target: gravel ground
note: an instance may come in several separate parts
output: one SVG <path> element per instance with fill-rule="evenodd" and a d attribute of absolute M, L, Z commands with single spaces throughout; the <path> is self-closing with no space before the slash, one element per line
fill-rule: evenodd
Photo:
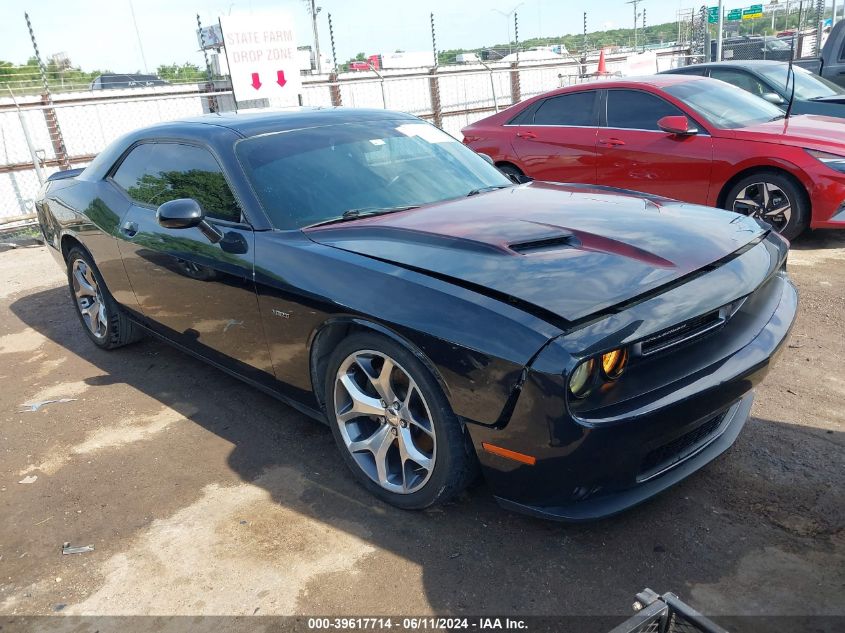
<path fill-rule="evenodd" d="M 500 511 L 482 484 L 447 507 L 411 514 L 381 504 L 352 482 L 337 454 L 329 430 L 246 385 L 152 339 L 112 353 L 97 350 L 82 333 L 67 294 L 64 277 L 43 246 L 0 247 L 0 631 L 13 630 L 16 616 L 60 614 L 99 615 L 479 615 L 606 615 L 614 622 L 629 614 L 633 595 L 644 587 L 674 592 L 708 615 L 845 616 L 845 457 L 845 371 L 845 234 L 813 233 L 794 244 L 789 270 L 801 293 L 800 313 L 789 347 L 758 392 L 752 418 L 734 447 L 701 472 L 650 502 L 611 520 L 582 525 L 561 525 Z M 738 630 L 774 630 L 788 621 L 790 630 L 831 630 L 845 621 L 779 618 L 738 620 Z M 94 546 L 93 552 L 63 557 L 63 542 Z M 23 413 L 21 404 L 48 399 L 71 399 Z"/>

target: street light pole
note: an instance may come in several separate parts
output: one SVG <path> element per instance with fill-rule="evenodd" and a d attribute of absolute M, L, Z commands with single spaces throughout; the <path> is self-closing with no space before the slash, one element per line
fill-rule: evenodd
<path fill-rule="evenodd" d="M 718 5 L 718 24 L 717 47 L 717 57 L 716 61 L 722 62 L 723 48 L 724 15 L 723 4 L 723 0 L 719 0 Z"/>
<path fill-rule="evenodd" d="M 494 12 L 498 13 L 506 18 L 507 29 L 508 47 L 509 54 L 512 52 L 510 30 L 510 25 L 511 17 L 516 11 L 520 7 L 525 3 L 521 2 L 513 7 L 510 11 L 506 12 L 496 9 L 490 9 Z"/>
<path fill-rule="evenodd" d="M 311 15 L 313 36 L 314 40 L 315 54 L 316 70 L 318 75 L 321 74 L 321 67 L 320 50 L 318 33 L 317 18 L 318 13 L 320 12 L 322 8 L 316 6 L 316 0 L 305 0 L 309 2 L 309 11 Z"/>

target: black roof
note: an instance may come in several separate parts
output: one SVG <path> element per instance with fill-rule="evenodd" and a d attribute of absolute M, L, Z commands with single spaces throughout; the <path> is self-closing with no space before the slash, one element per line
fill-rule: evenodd
<path fill-rule="evenodd" d="M 286 131 L 319 126 L 377 120 L 395 120 L 399 119 L 418 120 L 412 115 L 402 112 L 379 109 L 333 107 L 329 108 L 313 107 L 302 107 L 283 110 L 268 110 L 244 112 L 227 112 L 193 117 L 154 126 L 147 130 L 158 130 L 183 126 L 210 125 L 228 128 L 245 137 L 275 132 Z"/>

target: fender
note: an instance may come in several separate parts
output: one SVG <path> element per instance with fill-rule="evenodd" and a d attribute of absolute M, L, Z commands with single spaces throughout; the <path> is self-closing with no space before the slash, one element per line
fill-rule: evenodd
<path fill-rule="evenodd" d="M 419 359 L 435 378 L 458 415 L 464 421 L 481 426 L 491 426 L 497 428 L 506 425 L 510 418 L 532 363 L 553 339 L 550 339 L 533 354 L 527 365 L 524 366 L 512 386 L 501 411 L 491 423 L 481 422 L 463 415 L 460 404 L 455 402 L 455 395 L 436 363 L 431 360 L 414 341 L 380 322 L 354 315 L 336 315 L 326 320 L 310 334 L 308 342 L 310 365 L 310 375 L 312 388 L 321 409 L 325 412 L 325 404 L 322 398 L 322 389 L 324 365 L 328 354 L 322 354 L 320 338 L 333 328 L 340 326 L 336 333 L 338 337 L 344 336 L 346 327 L 354 327 L 371 330 L 387 337 L 406 348 Z M 331 340 L 323 344 L 331 344 Z"/>
<path fill-rule="evenodd" d="M 718 208 L 729 183 L 736 179 L 738 175 L 749 170 L 770 169 L 775 169 L 786 172 L 796 178 L 801 184 L 809 195 L 814 186 L 813 181 L 808 177 L 803 168 L 793 162 L 781 158 L 758 155 L 753 155 L 733 164 L 715 159 L 713 165 L 712 185 L 708 197 L 708 205 Z M 729 153 L 722 152 L 723 157 Z"/>

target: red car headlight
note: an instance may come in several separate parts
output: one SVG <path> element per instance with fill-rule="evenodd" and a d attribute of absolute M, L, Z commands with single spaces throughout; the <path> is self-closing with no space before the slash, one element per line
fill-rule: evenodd
<path fill-rule="evenodd" d="M 807 149 L 806 152 L 811 156 L 815 158 L 829 167 L 839 172 L 845 173 L 845 156 L 843 156 L 821 151 Z"/>

